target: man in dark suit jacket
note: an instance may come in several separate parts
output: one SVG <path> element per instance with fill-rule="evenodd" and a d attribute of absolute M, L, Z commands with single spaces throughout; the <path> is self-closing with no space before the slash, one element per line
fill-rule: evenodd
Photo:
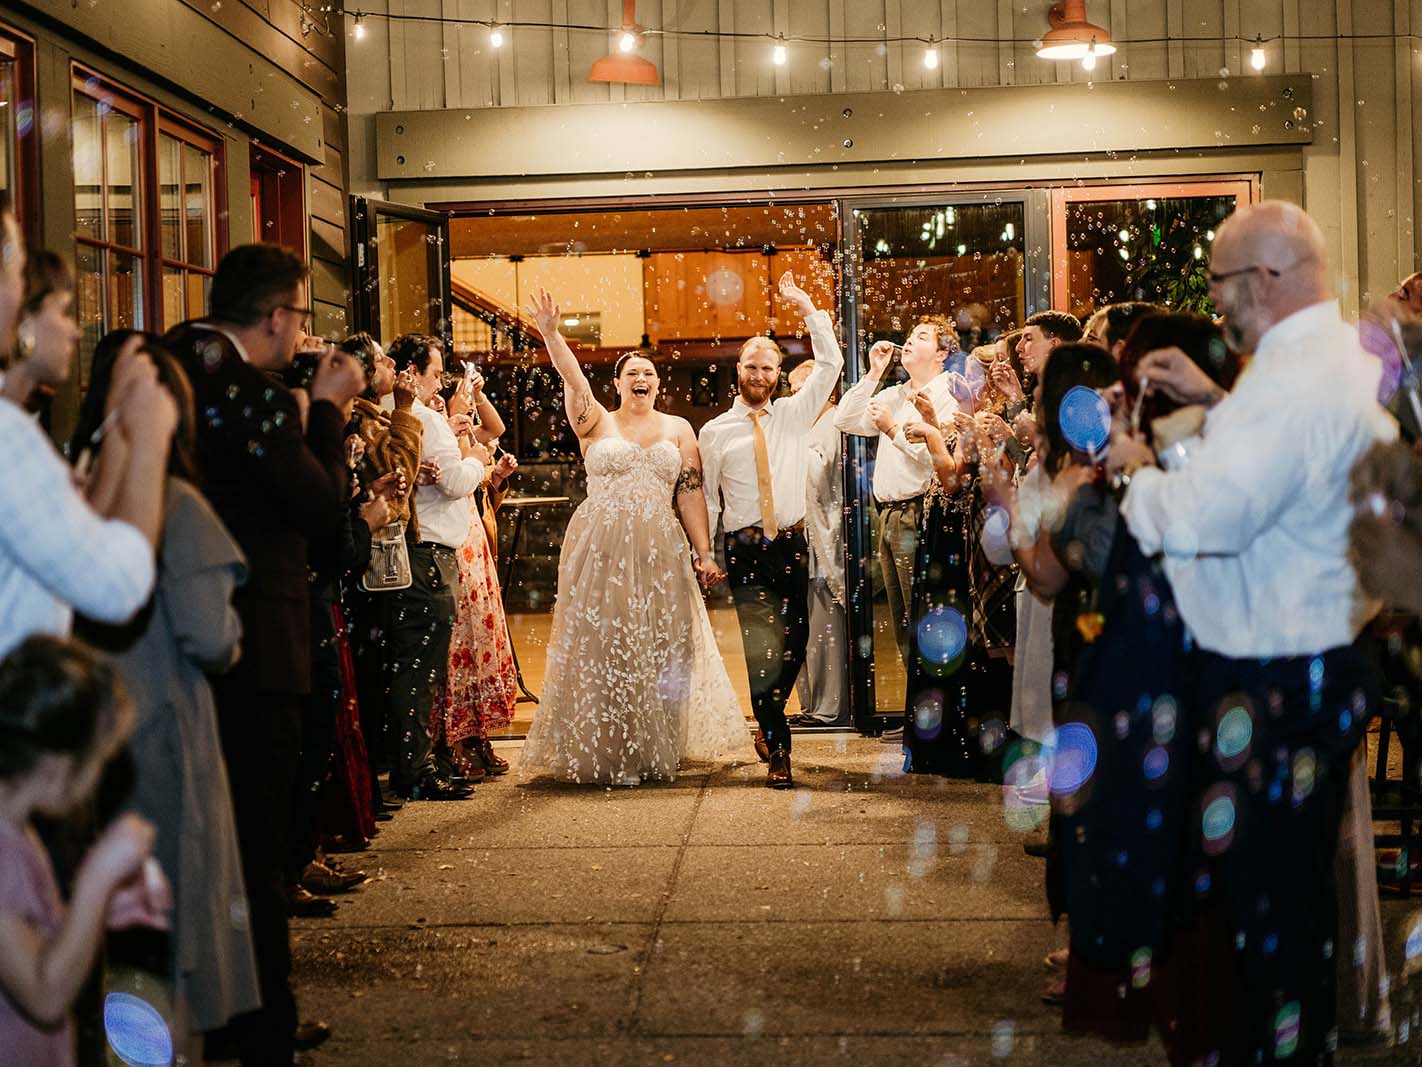
<path fill-rule="evenodd" d="M 308 539 L 338 533 L 349 494 L 341 439 L 349 405 L 365 384 L 359 365 L 347 354 L 330 350 L 321 356 L 308 392 L 287 389 L 276 375 L 290 365 L 312 314 L 306 304 L 306 266 L 284 248 L 264 244 L 238 247 L 223 258 L 212 281 L 209 317 L 177 325 L 164 340 L 185 366 L 195 393 L 202 489 L 240 545 L 250 565 L 250 579 L 233 599 L 243 624 L 243 655 L 234 670 L 214 682 L 224 756 L 228 765 L 264 1007 L 233 1022 L 230 1034 L 245 1064 L 290 1063 L 298 1029 L 295 1002 L 289 986 L 290 960 L 284 866 L 293 782 L 300 750 L 301 697 L 309 691 L 311 670 L 309 591 L 307 577 Z M 322 1038 L 327 1030 L 304 1033 L 303 1044 Z"/>

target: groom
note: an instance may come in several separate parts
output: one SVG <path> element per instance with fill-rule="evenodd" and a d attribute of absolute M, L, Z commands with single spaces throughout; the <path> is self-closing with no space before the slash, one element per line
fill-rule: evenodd
<path fill-rule="evenodd" d="M 809 437 L 819 414 L 840 379 L 844 361 L 827 311 L 819 311 L 788 270 L 779 281 L 780 298 L 799 309 L 811 338 L 814 363 L 809 379 L 795 395 L 772 400 L 779 387 L 782 352 L 772 339 L 762 336 L 750 338 L 741 348 L 737 366 L 739 396 L 728 411 L 708 422 L 698 435 L 711 531 L 722 528 L 728 573 L 741 629 L 754 711 L 758 723 L 757 752 L 769 765 L 767 787 L 793 787 L 790 762 L 791 734 L 783 709 L 805 659 L 808 636 L 808 553 L 804 527 Z"/>

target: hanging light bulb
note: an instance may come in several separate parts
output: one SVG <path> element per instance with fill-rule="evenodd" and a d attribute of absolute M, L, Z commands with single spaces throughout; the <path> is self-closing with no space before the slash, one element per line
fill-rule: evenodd
<path fill-rule="evenodd" d="M 503 46 L 505 39 L 503 29 L 496 24 L 490 28 L 489 41 L 491 47 L 498 49 Z"/>
<path fill-rule="evenodd" d="M 772 63 L 777 66 L 782 66 L 786 65 L 788 58 L 788 51 L 783 36 L 777 39 L 772 52 Z"/>
<path fill-rule="evenodd" d="M 924 53 L 923 62 L 926 69 L 933 70 L 938 68 L 940 60 L 939 52 L 934 39 L 930 37 L 928 45 Z"/>
<path fill-rule="evenodd" d="M 1267 59 L 1262 40 L 1262 35 L 1257 35 L 1255 43 L 1250 52 L 1250 64 L 1253 69 L 1257 71 L 1262 71 L 1266 65 Z"/>
<path fill-rule="evenodd" d="M 621 33 L 618 40 L 618 48 L 624 54 L 629 54 L 635 51 L 637 46 L 637 39 L 635 33 L 625 28 Z"/>
<path fill-rule="evenodd" d="M 1089 46 L 1087 51 L 1081 61 L 1083 69 L 1089 72 L 1094 70 L 1096 66 L 1096 46 L 1094 40 Z"/>
<path fill-rule="evenodd" d="M 365 39 L 366 31 L 363 22 L 363 14 L 356 14 L 353 29 L 353 36 L 358 41 Z"/>

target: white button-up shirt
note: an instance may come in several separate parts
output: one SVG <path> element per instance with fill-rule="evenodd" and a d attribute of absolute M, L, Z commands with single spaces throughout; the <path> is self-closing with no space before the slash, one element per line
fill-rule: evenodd
<path fill-rule="evenodd" d="M 93 512 L 72 485 L 71 472 L 32 417 L 11 402 L 0 399 L 0 451 L 6 458 L 6 471 L 0 482 L 0 596 L 0 657 L 9 652 L 31 634 L 68 635 L 74 610 L 98 621 L 113 624 L 125 622 L 146 603 L 155 581 L 155 555 L 146 538 L 133 526 L 120 520 L 103 518 Z"/>
<path fill-rule="evenodd" d="M 1347 496 L 1353 465 L 1376 442 L 1396 439 L 1396 424 L 1376 402 L 1379 362 L 1361 351 L 1356 330 L 1342 319 L 1336 301 L 1307 307 L 1278 323 L 1262 336 L 1252 361 L 1231 394 L 1210 410 L 1202 437 L 1185 467 L 1168 473 L 1151 467 L 1135 474 L 1122 505 L 1127 524 L 1145 554 L 1165 553 L 1165 566 L 1181 615 L 1202 648 L 1234 659 L 1309 655 L 1351 643 L 1378 607 L 1361 593 L 1348 557 L 1348 528 L 1354 513 Z"/>
<path fill-rule="evenodd" d="M 905 399 L 905 382 L 890 387 L 875 395 L 878 381 L 865 377 L 854 385 L 839 402 L 834 423 L 840 431 L 860 436 L 879 436 L 872 482 L 872 492 L 876 501 L 885 504 L 907 500 L 925 493 L 934 480 L 934 467 L 926 444 L 906 442 L 902 432 L 903 426 L 921 419 L 915 406 Z M 949 388 L 949 374 L 943 371 L 925 385 L 922 390 L 931 400 L 940 425 L 948 423 L 959 406 Z M 892 437 L 878 430 L 869 412 L 871 400 L 878 400 L 893 416 L 896 431 Z"/>
<path fill-rule="evenodd" d="M 421 539 L 457 549 L 469 538 L 473 513 L 468 496 L 480 486 L 484 477 L 484 466 L 474 457 L 462 457 L 457 439 L 445 416 L 428 407 L 416 398 L 411 409 L 423 426 L 423 460 L 436 460 L 441 471 L 436 484 L 418 486 L 413 497 Z"/>
<path fill-rule="evenodd" d="M 777 528 L 785 529 L 804 520 L 809 459 L 807 441 L 818 415 L 840 379 L 844 362 L 828 311 L 819 310 L 806 317 L 815 362 L 810 376 L 798 393 L 771 401 L 760 421 L 766 437 Z M 738 397 L 729 410 L 707 422 L 700 431 L 699 441 L 710 527 L 714 537 L 718 524 L 728 533 L 751 526 L 763 526 L 750 408 Z"/>

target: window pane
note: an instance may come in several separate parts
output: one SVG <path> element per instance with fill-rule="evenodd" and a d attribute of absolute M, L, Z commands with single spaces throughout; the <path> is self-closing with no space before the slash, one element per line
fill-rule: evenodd
<path fill-rule="evenodd" d="M 16 192 L 18 143 L 16 125 L 19 106 L 17 87 L 17 64 L 12 60 L 0 59 L 0 189 L 10 193 L 13 201 Z"/>
<path fill-rule="evenodd" d="M 187 272 L 185 278 L 186 300 L 186 318 L 196 318 L 206 314 L 211 277 L 194 272 Z"/>
<path fill-rule="evenodd" d="M 186 319 L 184 273 L 181 268 L 164 266 L 162 270 L 162 299 L 163 315 L 162 330 L 167 330 Z"/>
<path fill-rule="evenodd" d="M 1067 202 L 1066 209 L 1069 309 L 1083 319 L 1099 306 L 1125 300 L 1143 300 L 1161 303 L 1178 310 L 1208 313 L 1213 309 L 1208 294 L 1208 262 L 1215 229 L 1236 207 L 1234 195 Z"/>
<path fill-rule="evenodd" d="M 98 102 L 85 94 L 76 91 L 73 96 L 73 163 L 75 187 L 76 236 L 104 239 L 102 203 L 102 129 Z"/>
<path fill-rule="evenodd" d="M 177 139 L 160 133 L 158 155 L 159 205 L 161 233 L 161 248 L 163 257 L 175 260 L 184 260 L 182 244 L 182 206 L 180 188 L 182 183 L 181 160 L 182 145 Z"/>
<path fill-rule="evenodd" d="M 142 329 L 145 325 L 143 310 L 143 269 L 140 257 L 112 251 L 108 254 L 108 318 L 105 325 L 107 330 L 125 328 Z"/>
<path fill-rule="evenodd" d="M 87 387 L 92 353 L 98 341 L 104 334 L 104 284 L 102 274 L 103 251 L 81 242 L 76 249 L 76 311 L 81 333 L 79 348 L 79 377 L 81 389 Z"/>
<path fill-rule="evenodd" d="M 104 120 L 104 138 L 107 168 L 107 199 L 106 222 L 110 242 L 132 248 L 141 248 L 143 242 L 141 136 L 141 126 L 138 121 L 118 111 L 109 110 Z"/>
<path fill-rule="evenodd" d="M 186 229 L 185 262 L 205 267 L 211 267 L 212 247 L 211 231 L 213 215 L 212 202 L 212 156 L 190 145 L 183 145 L 183 180 L 185 184 L 185 221 Z"/>

